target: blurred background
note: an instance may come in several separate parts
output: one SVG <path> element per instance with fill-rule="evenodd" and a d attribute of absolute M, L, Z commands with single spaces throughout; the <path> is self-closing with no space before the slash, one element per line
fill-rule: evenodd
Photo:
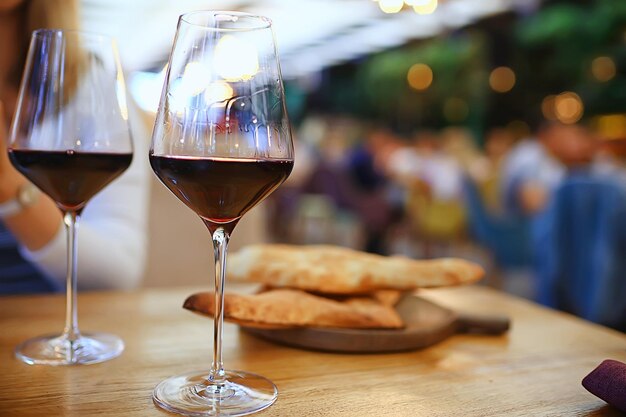
<path fill-rule="evenodd" d="M 625 215 L 626 161 L 626 2 L 611 0 L 568 1 L 546 0 L 216 0 L 210 2 L 194 0 L 82 0 L 83 27 L 118 37 L 131 95 L 144 112 L 147 142 L 163 84 L 163 70 L 174 36 L 178 15 L 191 10 L 216 9 L 245 11 L 272 17 L 280 54 L 296 148 L 296 167 L 290 179 L 267 201 L 246 216 L 234 234 L 231 250 L 253 242 L 331 243 L 382 254 L 400 254 L 415 258 L 457 256 L 476 261 L 487 269 L 486 284 L 619 328 L 626 328 L 626 238 Z M 150 254 L 145 286 L 208 283 L 212 254 L 209 236 L 199 219 L 154 179 L 152 186 Z"/>

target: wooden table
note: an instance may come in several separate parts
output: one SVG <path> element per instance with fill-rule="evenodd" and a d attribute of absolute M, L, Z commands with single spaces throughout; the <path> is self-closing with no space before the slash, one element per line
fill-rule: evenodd
<path fill-rule="evenodd" d="M 464 416 L 621 416 L 619 412 L 587 392 L 581 385 L 581 379 L 605 358 L 626 361 L 626 335 L 481 287 L 468 287 L 427 292 L 429 298 L 457 309 L 475 313 L 504 313 L 512 318 L 513 327 L 506 336 L 458 335 L 426 350 L 398 354 L 352 355 L 310 352 L 271 344 L 241 332 L 233 325 L 226 325 L 224 358 L 227 367 L 260 373 L 274 381 L 280 390 L 278 401 L 259 416 L 305 417 L 310 416 Z M 80 294 L 79 303 L 81 329 L 113 332 L 123 337 L 128 347 L 121 357 L 103 364 L 79 367 L 61 367 L 27 366 L 13 358 L 13 347 L 30 336 L 59 331 L 63 321 L 63 298 L 59 296 L 0 297 L 0 416 L 168 416 L 152 404 L 151 391 L 158 382 L 169 376 L 206 367 L 210 364 L 211 320 L 183 311 L 181 303 L 195 288 L 149 290 L 133 293 Z"/>

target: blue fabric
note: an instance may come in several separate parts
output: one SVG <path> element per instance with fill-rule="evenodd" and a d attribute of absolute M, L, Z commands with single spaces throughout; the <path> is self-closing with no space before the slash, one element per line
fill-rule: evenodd
<path fill-rule="evenodd" d="M 520 189 L 523 182 L 523 177 L 519 177 L 512 180 L 508 187 L 504 190 L 503 195 L 503 205 L 505 212 L 512 217 L 518 218 L 522 218 L 527 217 L 525 213 L 519 198 L 520 193 Z"/>
<path fill-rule="evenodd" d="M 0 294 L 5 295 L 10 294 L 41 293 L 50 292 L 59 290 L 55 284 L 45 276 L 31 264 L 22 257 L 18 250 L 17 242 L 0 222 Z"/>
<path fill-rule="evenodd" d="M 469 178 L 465 178 L 463 184 L 465 201 L 467 209 L 469 228 L 475 239 L 493 254 L 497 266 L 503 269 L 511 269 L 529 267 L 531 263 L 530 228 L 529 220 L 521 216 L 499 216 L 489 212 L 483 203 L 482 198 L 474 182 Z"/>
<path fill-rule="evenodd" d="M 347 169 L 352 181 L 360 190 L 369 191 L 373 191 L 385 184 L 385 178 L 377 170 L 375 166 L 373 154 L 362 145 L 352 150 L 348 158 L 347 165 Z"/>
<path fill-rule="evenodd" d="M 535 264 L 539 302 L 577 315 L 586 319 L 618 329 L 626 332 L 626 192 L 622 187 L 608 179 L 595 177 L 587 173 L 571 174 L 556 191 L 551 203 L 545 213 L 538 219 L 534 229 L 534 243 L 537 248 Z"/>

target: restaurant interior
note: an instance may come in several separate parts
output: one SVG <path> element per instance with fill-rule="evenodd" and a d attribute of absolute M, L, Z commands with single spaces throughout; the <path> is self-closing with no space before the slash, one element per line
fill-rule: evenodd
<path fill-rule="evenodd" d="M 395 299 L 401 316 L 444 305 L 456 313 L 445 331 L 408 342 L 365 334 L 312 332 L 295 337 L 284 324 L 256 326 L 235 317 L 227 296 L 224 331 L 216 318 L 210 381 L 221 360 L 223 330 L 227 362 L 270 377 L 280 391 L 278 402 L 263 413 L 268 415 L 495 416 L 619 416 L 626 406 L 626 256 L 626 1 L 606 0 L 50 0 L 60 15 L 71 2 L 79 16 L 65 28 L 106 35 L 116 39 L 128 103 L 135 169 L 145 170 L 139 198 L 145 198 L 145 210 L 130 215 L 143 235 L 132 258 L 136 279 L 92 280 L 80 256 L 105 269 L 118 267 L 115 244 L 102 250 L 103 261 L 92 262 L 90 224 L 101 212 L 85 210 L 85 244 L 78 226 L 78 269 L 79 317 L 122 335 L 126 349 L 109 376 L 103 363 L 90 373 L 49 374 L 52 402 L 34 401 L 34 410 L 51 415 L 148 415 L 162 415 L 149 402 L 150 392 L 161 379 L 186 370 L 200 359 L 209 366 L 207 317 L 175 316 L 173 308 L 219 317 L 220 302 L 186 296 L 214 288 L 214 271 L 221 273 L 226 250 L 214 223 L 198 216 L 177 180 L 167 180 L 153 157 L 163 149 L 176 149 L 177 144 L 158 145 L 159 137 L 170 135 L 167 110 L 182 120 L 193 117 L 164 102 L 184 90 L 192 95 L 230 104 L 236 87 L 253 76 L 214 83 L 201 60 L 174 65 L 176 46 L 187 39 L 181 14 L 208 9 L 243 12 L 270 18 L 282 77 L 277 101 L 283 96 L 289 123 L 284 129 L 294 142 L 285 155 L 294 165 L 289 178 L 239 220 L 228 245 L 229 274 L 244 273 L 253 247 L 349 248 L 355 261 L 344 268 L 382 277 L 396 272 L 385 260 L 442 262 L 438 277 L 448 281 L 428 287 L 473 283 L 460 289 L 416 290 L 422 306 Z M 11 356 L 18 342 L 55 329 L 50 318 L 30 328 L 21 324 L 35 316 L 18 308 L 22 296 L 60 320 L 65 269 L 52 291 L 3 290 L 5 228 L 0 228 L 0 323 L 9 330 L 0 339 L 0 369 L 16 387 L 0 383 L 0 415 L 28 415 L 28 390 L 19 385 L 30 378 Z M 268 261 L 304 275 L 295 286 L 317 296 L 325 291 L 305 282 L 317 261 L 277 250 L 277 255 L 258 255 L 259 266 Z M 277 397 L 237 414 L 212 403 L 210 410 L 182 406 L 157 387 L 152 398 L 158 407 L 183 415 L 243 415 L 269 407 Z M 249 66 L 247 50 L 225 31 L 227 70 Z M 9 153 L 18 151 L 19 111 L 10 108 Z M 66 327 L 76 322 L 76 299 L 68 277 Z M 36 263 L 48 256 L 29 247 L 20 252 Z M 460 262 L 466 275 L 449 273 L 445 262 Z M 582 385 L 608 405 L 579 388 L 581 379 L 607 358 Z M 457 309 L 490 316 L 482 319 L 456 315 Z M 328 292 L 330 301 L 345 301 L 347 292 Z M 274 281 L 252 278 L 265 291 Z M 158 370 L 159 354 L 173 360 Z M 228 276 L 226 291 L 239 288 Z M 14 354 L 29 365 L 28 354 Z M 97 394 L 101 382 L 108 399 Z M 179 70 L 179 85 L 169 82 Z M 357 382 L 337 380 L 352 374 Z M 320 392 L 313 392 L 308 384 L 319 384 Z M 114 386 L 120 398 L 111 402 Z M 240 324 L 250 335 L 236 332 Z M 266 302 L 281 305 L 280 297 Z"/>
<path fill-rule="evenodd" d="M 624 185 L 626 152 L 626 54 L 626 9 L 617 1 L 443 1 L 431 10 L 425 0 L 414 7 L 391 1 L 221 1 L 211 7 L 262 13 L 273 19 L 286 91 L 286 99 L 296 147 L 295 169 L 287 183 L 244 218 L 233 236 L 231 251 L 250 243 L 333 244 L 385 255 L 403 255 L 417 259 L 450 256 L 474 260 L 488 271 L 483 283 L 513 294 L 555 306 L 541 283 L 555 274 L 574 280 L 577 271 L 585 271 L 574 296 L 580 301 L 604 284 L 624 295 L 624 247 L 605 228 L 618 229 L 619 217 L 601 219 L 600 207 L 571 208 L 574 194 L 555 201 L 561 183 L 592 171 L 602 187 L 602 178 Z M 203 6 L 201 2 L 117 2 L 84 0 L 83 17 L 86 26 L 118 37 L 131 95 L 145 113 L 147 135 L 151 130 L 178 13 Z M 211 244 L 200 221 L 183 206 L 153 176 L 149 219 L 150 243 L 144 286 L 203 284 L 212 261 Z M 626 330 L 626 312 L 613 326 Z M 145 27 L 137 27 L 134 16 L 144 15 Z M 584 191 L 591 200 L 603 195 Z M 317 24 L 301 25 L 304 16 Z M 564 218 L 563 230 L 552 227 Z M 583 307 L 569 306 L 569 311 L 582 311 Z M 558 264 L 546 265 L 547 259 L 557 259 Z M 602 258 L 593 254 L 598 250 L 605 251 Z M 574 235 L 576 244 L 565 247 Z M 578 223 L 585 230 L 571 230 Z"/>

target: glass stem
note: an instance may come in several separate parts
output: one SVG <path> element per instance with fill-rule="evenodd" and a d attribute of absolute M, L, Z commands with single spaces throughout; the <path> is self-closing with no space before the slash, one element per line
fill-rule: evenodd
<path fill-rule="evenodd" d="M 78 327 L 77 314 L 77 249 L 76 240 L 78 221 L 78 214 L 74 211 L 68 211 L 64 213 L 63 219 L 67 233 L 67 266 L 66 289 L 66 316 L 65 327 L 63 332 L 63 336 L 72 343 L 79 338 L 80 334 Z M 74 350 L 69 349 L 68 354 Z"/>
<path fill-rule="evenodd" d="M 224 305 L 224 290 L 226 271 L 226 262 L 227 250 L 230 237 L 229 233 L 221 227 L 218 227 L 212 234 L 215 262 L 215 301 L 214 324 L 213 347 L 213 360 L 210 371 L 209 380 L 211 383 L 220 385 L 225 382 L 225 374 L 222 359 L 222 343 L 223 327 Z"/>

